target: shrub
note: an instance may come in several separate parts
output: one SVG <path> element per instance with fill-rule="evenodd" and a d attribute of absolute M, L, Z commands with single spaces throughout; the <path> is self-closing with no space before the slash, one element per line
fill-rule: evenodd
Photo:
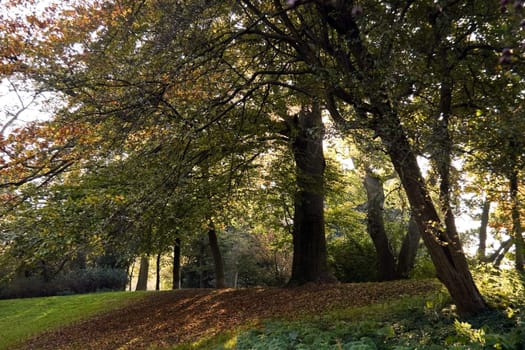
<path fill-rule="evenodd" d="M 120 290 L 124 290 L 127 282 L 127 276 L 126 271 L 118 269 L 102 268 L 89 268 L 87 269 L 75 270 L 65 273 L 59 275 L 50 281 L 46 281 L 40 276 L 17 278 L 0 288 L 0 298 L 20 298 L 87 293 L 101 291 Z"/>
<path fill-rule="evenodd" d="M 44 281 L 42 277 L 38 276 L 32 276 L 30 277 L 19 277 L 14 279 L 8 283 L 4 284 L 0 291 L 0 298 L 4 299 L 9 298 L 24 298 L 44 296 L 52 295 L 49 290 L 49 284 Z"/>
<path fill-rule="evenodd" d="M 334 272 L 335 277 L 341 282 L 368 282 L 377 280 L 377 259 L 375 249 L 372 243 L 368 241 L 358 242 L 354 240 L 346 239 L 339 239 L 329 242 L 328 246 L 329 262 L 330 266 Z"/>
<path fill-rule="evenodd" d="M 87 269 L 77 270 L 58 276 L 54 282 L 59 288 L 62 293 L 66 292 L 79 293 L 86 293 L 110 290 L 122 290 L 125 288 L 127 281 L 127 275 L 125 271 L 119 269 L 103 268 L 89 268 Z"/>

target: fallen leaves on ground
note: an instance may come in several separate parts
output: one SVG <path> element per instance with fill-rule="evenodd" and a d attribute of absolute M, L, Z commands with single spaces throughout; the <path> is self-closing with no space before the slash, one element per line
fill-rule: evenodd
<path fill-rule="evenodd" d="M 256 323 L 265 319 L 292 318 L 307 314 L 319 314 L 338 308 L 362 306 L 394 299 L 404 296 L 423 294 L 439 288 L 434 281 L 398 281 L 394 282 L 318 285 L 309 285 L 297 288 L 260 288 L 215 290 L 207 289 L 187 289 L 149 294 L 144 298 L 120 309 L 99 315 L 56 331 L 45 333 L 32 339 L 19 349 L 95 349 L 99 350 L 112 349 L 147 349 L 153 346 L 162 347 L 196 340 L 251 323 Z"/>

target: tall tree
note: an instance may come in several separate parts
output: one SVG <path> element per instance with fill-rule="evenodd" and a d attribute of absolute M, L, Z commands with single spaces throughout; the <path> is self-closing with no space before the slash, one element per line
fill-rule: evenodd
<path fill-rule="evenodd" d="M 172 278 L 172 289 L 180 289 L 181 283 L 180 282 L 181 275 L 180 271 L 181 267 L 181 239 L 177 237 L 175 240 L 175 243 L 173 249 L 173 255 Z"/>
<path fill-rule="evenodd" d="M 325 232 L 324 209 L 324 171 L 326 165 L 323 152 L 324 127 L 319 103 L 315 103 L 310 107 L 304 106 L 295 118 L 291 133 L 291 140 L 293 153 L 296 166 L 296 182 L 297 188 L 294 200 L 293 239 L 294 252 L 290 284 L 303 284 L 307 282 L 331 282 L 336 281 L 328 269 Z"/>
<path fill-rule="evenodd" d="M 382 280 L 394 280 L 396 277 L 396 262 L 385 229 L 383 214 L 384 196 L 383 185 L 380 179 L 369 169 L 367 169 L 364 180 L 364 184 L 367 194 L 367 229 L 376 249 L 378 259 L 379 277 Z"/>
<path fill-rule="evenodd" d="M 219 289 L 226 287 L 225 279 L 224 264 L 220 248 L 214 223 L 210 220 L 207 233 L 209 246 L 212 254 L 214 264 L 215 278 L 215 287 Z"/>

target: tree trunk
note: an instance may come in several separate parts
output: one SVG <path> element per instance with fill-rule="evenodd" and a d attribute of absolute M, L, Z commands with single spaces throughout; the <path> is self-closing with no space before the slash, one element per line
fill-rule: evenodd
<path fill-rule="evenodd" d="M 484 261 L 486 257 L 486 251 L 487 231 L 489 218 L 490 208 L 490 200 L 487 198 L 485 198 L 483 203 L 480 223 L 479 234 L 479 243 L 478 247 L 477 256 L 480 261 Z"/>
<path fill-rule="evenodd" d="M 140 265 L 137 283 L 136 288 L 137 291 L 143 291 L 147 290 L 148 275 L 149 265 L 149 259 L 147 256 L 143 256 L 140 261 Z"/>
<path fill-rule="evenodd" d="M 326 246 L 324 215 L 324 179 L 325 161 L 323 151 L 324 126 L 322 122 L 320 107 L 317 103 L 309 110 L 304 106 L 299 114 L 295 117 L 292 134 L 292 147 L 296 168 L 296 182 L 297 188 L 294 199 L 293 252 L 292 271 L 289 285 L 295 285 L 304 284 L 308 282 L 321 283 L 336 281 L 328 269 Z"/>
<path fill-rule="evenodd" d="M 129 287 L 129 291 L 132 291 L 132 282 L 134 271 L 134 265 L 136 264 L 130 264 L 130 267 L 128 269 L 128 275 Z"/>
<path fill-rule="evenodd" d="M 180 271 L 181 249 L 181 242 L 180 238 L 176 238 L 173 250 L 174 255 L 173 260 L 173 264 L 172 277 L 173 275 L 172 284 L 172 289 L 180 289 Z"/>
<path fill-rule="evenodd" d="M 379 112 L 374 124 L 374 129 L 377 135 L 381 137 L 383 143 L 401 180 L 414 213 L 414 217 L 421 233 L 426 246 L 436 269 L 437 276 L 446 287 L 455 303 L 458 311 L 462 316 L 479 313 L 487 309 L 487 305 L 476 286 L 471 274 L 457 234 L 451 236 L 447 233 L 431 199 L 422 176 L 419 166 L 397 115 L 384 103 L 376 101 L 375 105 Z"/>
<path fill-rule="evenodd" d="M 511 173 L 509 181 L 510 189 L 511 205 L 512 227 L 512 236 L 514 240 L 515 248 L 515 266 L 518 271 L 523 272 L 524 270 L 524 240 L 522 235 L 522 231 L 520 219 L 520 205 L 518 195 L 519 186 L 518 179 L 518 173 L 515 169 Z"/>
<path fill-rule="evenodd" d="M 162 254 L 158 253 L 156 259 L 156 281 L 155 290 L 158 291 L 160 290 L 160 271 L 161 259 L 161 255 Z"/>
<path fill-rule="evenodd" d="M 378 262 L 379 277 L 381 281 L 396 280 L 396 267 L 395 258 L 391 248 L 390 243 L 386 234 L 383 215 L 384 197 L 383 185 L 380 179 L 368 169 L 363 182 L 367 195 L 367 230 L 374 244 L 377 256 Z"/>
<path fill-rule="evenodd" d="M 404 239 L 399 253 L 397 269 L 397 277 L 405 279 L 409 278 L 411 270 L 413 269 L 421 235 L 418 227 L 413 215 L 412 215 L 409 221 L 408 227 L 407 234 Z"/>
<path fill-rule="evenodd" d="M 207 287 L 207 283 L 205 280 L 205 268 L 206 264 L 205 263 L 206 245 L 204 241 L 204 236 L 202 236 L 199 241 L 199 254 L 198 258 L 199 274 L 199 288 L 203 288 Z"/>
<path fill-rule="evenodd" d="M 224 264 L 220 250 L 217 237 L 216 231 L 214 225 L 211 220 L 209 226 L 208 235 L 209 243 L 214 263 L 214 267 L 216 284 L 216 289 L 226 288 L 225 279 L 224 268 Z"/>
<path fill-rule="evenodd" d="M 501 243 L 501 244 L 497 251 L 492 254 L 488 259 L 488 260 L 493 262 L 493 266 L 498 269 L 499 269 L 501 262 L 505 256 L 512 246 L 514 241 L 512 238 L 511 238 L 506 241 Z"/>

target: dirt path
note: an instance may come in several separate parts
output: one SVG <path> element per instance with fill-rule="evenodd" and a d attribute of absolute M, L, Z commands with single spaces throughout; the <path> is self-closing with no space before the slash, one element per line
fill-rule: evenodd
<path fill-rule="evenodd" d="M 191 289 L 157 293 L 153 293 L 138 301 L 121 309 L 97 316 L 57 331 L 46 333 L 31 340 L 21 349 L 95 349 L 99 350 L 112 349 L 147 349 L 153 346 L 162 347 L 195 340 L 237 327 L 250 322 L 257 322 L 265 319 L 284 317 L 288 318 L 304 314 L 321 313 L 335 308 L 367 305 L 372 303 L 383 302 L 405 295 L 414 295 L 436 290 L 436 283 L 429 281 L 401 281 L 397 282 L 328 285 L 285 289 L 277 288 L 266 288 L 213 290 Z"/>

